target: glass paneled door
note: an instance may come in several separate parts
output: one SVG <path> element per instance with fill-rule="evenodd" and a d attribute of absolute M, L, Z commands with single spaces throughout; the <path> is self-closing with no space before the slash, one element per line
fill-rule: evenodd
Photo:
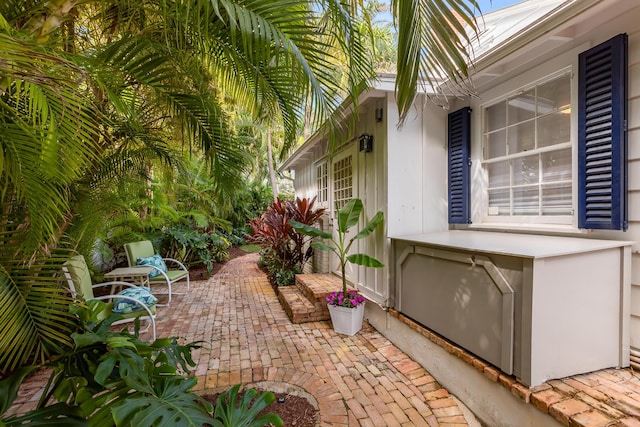
<path fill-rule="evenodd" d="M 332 192 L 333 200 L 331 212 L 331 217 L 334 233 L 337 228 L 337 212 L 351 199 L 357 197 L 357 175 L 355 170 L 356 166 L 355 146 L 347 149 L 335 156 L 332 162 L 331 174 Z M 336 256 L 331 255 L 330 260 L 331 271 L 341 274 L 339 261 Z M 353 282 L 356 283 L 356 279 L 354 267 L 347 265 L 346 273 L 348 280 L 354 279 Z M 356 227 L 350 233 L 356 233 Z"/>

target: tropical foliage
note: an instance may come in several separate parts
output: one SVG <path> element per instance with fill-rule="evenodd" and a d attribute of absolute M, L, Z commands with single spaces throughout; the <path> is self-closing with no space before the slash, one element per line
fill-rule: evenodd
<path fill-rule="evenodd" d="M 357 99 L 367 80 L 373 76 L 367 34 L 369 28 L 360 0 L 5 0 L 0 3 L 0 241 L 0 373 L 3 377 L 27 363 L 43 362 L 74 347 L 70 333 L 79 328 L 78 316 L 69 314 L 70 299 L 55 276 L 70 247 L 87 254 L 114 235 L 113 229 L 138 221 L 140 229 L 162 227 L 186 218 L 206 230 L 229 230 L 218 217 L 226 213 L 251 161 L 250 141 L 234 126 L 240 111 L 258 122 L 278 124 L 283 130 L 282 153 L 294 145 L 306 112 L 313 127 L 329 119 L 328 135 L 337 134 L 340 114 L 334 112 L 345 98 Z M 420 77 L 464 86 L 468 56 L 464 48 L 469 39 L 457 17 L 471 26 L 476 23 L 470 16 L 476 0 L 395 0 L 392 8 L 398 30 L 398 100 L 403 116 L 410 108 Z M 193 200 L 193 210 L 210 209 L 206 226 L 197 215 L 186 214 L 192 207 L 178 205 L 171 196 L 185 192 L 164 190 L 190 167 L 184 159 L 189 155 L 206 159 L 206 173 L 212 178 L 205 200 Z M 292 266 L 308 254 L 283 257 Z M 337 71 L 335 63 L 347 64 Z"/>
<path fill-rule="evenodd" d="M 245 390 L 241 398 L 238 399 L 241 384 L 236 384 L 225 393 L 220 395 L 217 400 L 215 407 L 213 427 L 255 427 L 270 426 L 279 427 L 284 425 L 280 417 L 274 414 L 266 414 L 259 417 L 260 412 L 275 400 L 275 395 L 271 392 L 264 392 L 260 393 L 256 390 L 252 389 Z"/>
<path fill-rule="evenodd" d="M 478 0 L 391 0 L 393 17 L 397 29 L 398 43 L 396 94 L 401 123 L 405 119 L 413 104 L 420 85 L 429 87 L 445 92 L 449 95 L 474 94 L 474 88 L 468 80 L 469 67 L 473 59 L 473 53 L 469 48 L 472 39 L 478 31 L 479 25 L 475 16 L 480 10 Z"/>
<path fill-rule="evenodd" d="M 200 347 L 200 343 L 178 344 L 176 337 L 159 339 L 152 343 L 141 341 L 136 332 L 132 334 L 125 330 L 113 332 L 111 326 L 120 316 L 112 315 L 102 320 L 106 305 L 102 302 L 94 300 L 77 307 L 75 313 L 80 321 L 81 328 L 72 334 L 73 349 L 53 363 L 50 377 L 36 410 L 17 416 L 7 417 L 0 422 L 8 426 L 19 426 L 29 422 L 35 425 L 148 426 L 200 426 L 204 425 L 237 426 L 239 421 L 250 424 L 264 407 L 274 399 L 272 392 L 259 395 L 255 390 L 246 390 L 245 395 L 257 399 L 251 407 L 243 400 L 239 408 L 235 407 L 237 388 L 232 388 L 222 395 L 215 407 L 192 391 L 197 380 L 189 375 L 195 365 L 190 352 Z M 17 396 L 17 387 L 26 375 L 36 367 L 29 367 L 0 382 L 0 415 L 6 411 Z M 281 420 L 272 413 L 260 418 L 282 426 Z"/>
<path fill-rule="evenodd" d="M 293 220 L 303 224 L 315 224 L 325 213 L 327 209 L 314 207 L 316 198 L 311 199 L 297 197 L 294 201 L 288 200 L 282 201 L 278 199 L 259 217 L 251 221 L 252 234 L 250 240 L 262 247 L 262 255 L 263 261 L 266 265 L 271 281 L 280 285 L 293 285 L 295 281 L 295 273 L 301 273 L 304 265 L 313 253 L 312 249 L 309 245 L 309 238 L 295 231 L 289 222 Z"/>
<path fill-rule="evenodd" d="M 380 261 L 364 253 L 348 254 L 354 242 L 367 237 L 377 230 L 384 220 L 383 213 L 379 210 L 370 221 L 356 234 L 352 237 L 348 238 L 349 229 L 357 225 L 364 210 L 363 202 L 359 199 L 350 199 L 338 212 L 338 224 L 336 230 L 336 236 L 312 226 L 295 220 L 290 220 L 289 225 L 300 234 L 314 238 L 318 237 L 329 241 L 331 245 L 318 241 L 311 242 L 311 247 L 321 250 L 333 252 L 337 256 L 341 266 L 342 290 L 340 294 L 336 294 L 333 302 L 346 307 L 356 306 L 363 301 L 356 302 L 347 290 L 346 267 L 347 262 L 367 267 L 380 268 L 384 266 Z"/>
<path fill-rule="evenodd" d="M 218 209 L 205 212 L 216 216 L 228 208 L 251 160 L 248 141 L 235 130 L 234 122 L 239 110 L 257 121 L 278 123 L 284 129 L 284 150 L 295 142 L 305 103 L 313 104 L 314 122 L 325 121 L 341 101 L 342 92 L 357 98 L 362 82 L 372 75 L 366 52 L 357 2 L 273 0 L 234 1 L 230 0 L 7 0 L 0 3 L 0 227 L 0 238 L 7 244 L 0 255 L 0 299 L 7 302 L 0 310 L 0 324 L 12 326 L 2 330 L 4 343 L 15 347 L 0 355 L 0 370 L 4 376 L 28 360 L 42 360 L 70 345 L 69 335 L 62 333 L 76 328 L 77 320 L 65 310 L 71 302 L 60 290 L 60 283 L 51 279 L 59 263 L 45 260 L 59 247 L 73 247 L 88 255 L 101 242 L 113 235 L 110 226 L 122 227 L 134 220 L 143 224 L 168 218 L 179 224 L 181 208 L 170 202 L 172 193 L 154 185 L 160 176 L 180 176 L 185 169 L 185 154 L 206 158 L 206 172 L 212 179 L 211 191 Z M 350 64 L 343 88 L 333 77 L 331 55 L 339 55 Z M 212 209 L 194 202 L 194 210 Z M 199 224 L 200 219 L 191 214 L 189 221 Z M 55 296 L 55 305 L 47 302 L 48 295 Z"/>

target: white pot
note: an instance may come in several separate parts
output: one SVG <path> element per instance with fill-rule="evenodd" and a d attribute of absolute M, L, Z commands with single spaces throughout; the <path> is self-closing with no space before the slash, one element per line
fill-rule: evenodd
<path fill-rule="evenodd" d="M 349 308 L 328 304 L 330 315 L 334 330 L 337 333 L 353 336 L 355 334 L 361 329 L 363 320 L 365 302 L 364 302 L 355 308 Z"/>

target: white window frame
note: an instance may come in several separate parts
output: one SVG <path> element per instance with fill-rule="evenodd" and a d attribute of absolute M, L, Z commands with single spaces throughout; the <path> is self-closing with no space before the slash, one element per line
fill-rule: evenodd
<path fill-rule="evenodd" d="M 316 178 L 316 186 L 317 202 L 320 206 L 327 207 L 330 199 L 331 199 L 330 191 L 329 178 L 330 180 L 329 171 L 329 164 L 327 159 L 323 159 L 315 164 Z"/>
<path fill-rule="evenodd" d="M 489 226 L 496 225 L 512 227 L 522 226 L 526 227 L 549 226 L 560 226 L 575 229 L 577 214 L 577 187 L 578 183 L 577 162 L 577 111 L 578 99 L 577 75 L 573 72 L 574 66 L 567 66 L 534 81 L 506 92 L 483 103 L 479 106 L 480 112 L 476 135 L 472 143 L 472 152 L 476 153 L 473 157 L 478 163 L 477 172 L 481 174 L 481 179 L 476 181 L 477 185 L 472 184 L 472 203 L 479 202 L 481 206 L 472 209 L 477 215 L 472 224 L 482 226 Z M 571 215 L 517 215 L 511 216 L 489 215 L 488 176 L 484 165 L 490 162 L 485 162 L 483 153 L 484 147 L 484 134 L 485 110 L 489 107 L 516 95 L 532 89 L 537 86 L 561 77 L 568 74 L 570 78 L 571 102 L 570 125 L 570 141 L 564 148 L 571 147 L 571 170 L 572 200 Z M 537 150 L 531 153 L 539 153 L 544 151 Z M 510 155 L 503 158 L 510 159 Z"/>

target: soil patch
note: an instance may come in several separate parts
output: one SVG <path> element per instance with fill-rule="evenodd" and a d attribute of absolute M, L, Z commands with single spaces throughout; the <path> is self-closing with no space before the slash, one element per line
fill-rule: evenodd
<path fill-rule="evenodd" d="M 273 413 L 278 415 L 283 420 L 284 426 L 307 427 L 317 427 L 320 423 L 320 416 L 317 399 L 301 387 L 287 382 L 266 380 L 248 384 L 244 384 L 239 395 L 242 396 L 242 391 L 248 389 L 254 389 L 260 391 L 267 390 L 273 392 L 276 397 L 275 401 L 263 410 L 260 414 Z M 202 397 L 215 405 L 215 401 L 223 390 L 214 393 L 212 389 L 212 393 L 203 392 Z"/>
<path fill-rule="evenodd" d="M 218 272 L 226 262 L 235 258 L 246 255 L 248 252 L 245 251 L 236 246 L 233 246 L 228 250 L 229 256 L 228 260 L 219 263 L 215 263 L 211 272 L 208 272 L 206 266 L 202 264 L 196 265 L 189 267 L 189 273 L 190 281 L 205 280 L 209 278 Z"/>

